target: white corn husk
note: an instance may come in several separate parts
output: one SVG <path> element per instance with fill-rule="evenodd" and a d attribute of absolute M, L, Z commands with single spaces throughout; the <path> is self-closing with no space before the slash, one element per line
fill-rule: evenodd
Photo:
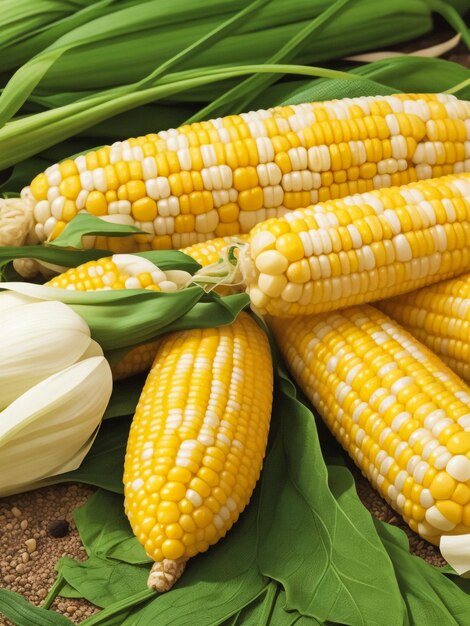
<path fill-rule="evenodd" d="M 112 392 L 112 372 L 100 346 L 90 336 L 90 330 L 81 317 L 65 304 L 54 301 L 35 301 L 18 294 L 2 292 L 0 296 L 0 344 L 3 348 L 0 363 L 0 426 L 0 497 L 34 488 L 46 478 L 72 470 L 79 466 L 92 444 Z"/>
<path fill-rule="evenodd" d="M 92 341 L 88 326 L 77 313 L 61 302 L 51 301 L 35 302 L 10 307 L 2 311 L 2 300 L 0 296 L 0 344 L 2 348 L 0 367 L 0 409 L 4 408 L 34 385 L 80 360 L 89 348 Z"/>

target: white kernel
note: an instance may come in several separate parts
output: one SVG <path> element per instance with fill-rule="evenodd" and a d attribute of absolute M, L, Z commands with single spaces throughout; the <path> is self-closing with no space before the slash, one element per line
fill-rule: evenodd
<path fill-rule="evenodd" d="M 435 505 L 426 510 L 425 514 L 425 518 L 428 523 L 439 530 L 446 531 L 452 530 L 456 525 L 443 516 Z"/>
<path fill-rule="evenodd" d="M 134 491 L 138 491 L 144 485 L 144 481 L 140 478 L 138 478 L 133 481 L 131 486 Z"/>
<path fill-rule="evenodd" d="M 203 500 L 200 494 L 196 491 L 192 489 L 187 489 L 186 494 L 186 499 L 187 499 L 196 507 L 202 506 Z"/>
<path fill-rule="evenodd" d="M 470 478 L 470 460 L 466 456 L 462 455 L 455 455 L 448 461 L 446 465 L 446 469 L 447 473 L 455 479 L 461 482 L 467 482 Z"/>
<path fill-rule="evenodd" d="M 435 501 L 429 489 L 425 488 L 421 490 L 420 497 L 420 504 L 426 509 L 427 509 L 433 506 Z"/>
<path fill-rule="evenodd" d="M 86 189 L 84 190 L 90 191 L 94 189 L 94 184 L 93 175 L 91 171 L 83 171 L 85 172 L 80 173 L 80 181 L 82 189 Z"/>

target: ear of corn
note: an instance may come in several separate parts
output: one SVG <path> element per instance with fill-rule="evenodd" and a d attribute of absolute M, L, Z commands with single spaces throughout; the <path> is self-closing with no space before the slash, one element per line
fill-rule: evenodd
<path fill-rule="evenodd" d="M 165 572 L 172 571 L 222 538 L 235 522 L 249 500 L 260 472 L 265 451 L 272 403 L 272 368 L 269 345 L 265 334 L 248 315 L 241 313 L 232 325 L 213 329 L 191 330 L 168 335 L 163 338 L 143 390 L 130 431 L 124 468 L 125 509 L 134 532 L 148 554 L 156 563 L 150 584 L 160 590 L 166 590 Z M 254 371 L 263 371 L 262 379 L 256 380 L 250 375 Z"/>
<path fill-rule="evenodd" d="M 23 237 L 42 241 L 55 238 L 78 212 L 84 211 L 113 221 L 134 224 L 146 233 L 132 238 L 97 238 L 96 246 L 123 253 L 136 250 L 179 248 L 216 237 L 247 233 L 255 224 L 311 204 L 431 177 L 461 172 L 470 168 L 470 104 L 442 94 L 397 94 L 392 96 L 356 98 L 278 107 L 196 123 L 113 144 L 52 166 L 37 176 L 23 192 L 22 202 L 26 211 L 33 211 L 34 229 Z"/>
<path fill-rule="evenodd" d="M 423 181 L 398 188 L 382 189 L 293 211 L 281 218 L 269 220 L 255 227 L 250 234 L 250 244 L 241 251 L 241 266 L 252 302 L 261 313 L 285 317 L 327 311 L 389 297 L 458 275 L 470 267 L 470 174 L 462 174 Z"/>
<path fill-rule="evenodd" d="M 179 270 L 163 272 L 151 262 L 141 257 L 129 255 L 114 255 L 95 261 L 91 261 L 70 269 L 47 282 L 47 286 L 76 290 L 87 291 L 132 288 L 143 288 L 155 291 L 170 292 L 178 289 L 191 278 L 188 273 Z M 129 377 L 149 369 L 153 361 L 159 344 L 159 340 L 134 347 L 112 366 L 113 379 L 117 380 Z M 217 261 L 226 247 L 232 243 L 232 237 L 216 239 L 207 243 L 197 244 L 182 250 L 203 266 L 211 264 Z M 237 237 L 236 242 L 243 241 L 247 238 Z"/>
<path fill-rule="evenodd" d="M 367 305 L 335 313 L 294 319 L 287 326 L 282 320 L 273 318 L 270 324 L 284 356 L 297 382 L 314 405 L 328 426 L 364 474 L 385 498 L 403 517 L 413 530 L 429 541 L 438 543 L 441 535 L 470 533 L 470 389 L 433 354 L 387 316 Z"/>
<path fill-rule="evenodd" d="M 404 326 L 404 328 L 435 353 L 456 373 L 470 384 L 470 273 L 465 275 L 404 295 L 377 303 L 378 308 Z"/>

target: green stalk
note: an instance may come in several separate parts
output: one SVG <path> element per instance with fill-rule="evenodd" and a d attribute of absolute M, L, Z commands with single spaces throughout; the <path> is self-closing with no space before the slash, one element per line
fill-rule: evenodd
<path fill-rule="evenodd" d="M 443 93 L 454 94 L 464 89 L 469 86 L 470 86 L 470 78 L 467 79 L 448 89 Z"/>
<path fill-rule="evenodd" d="M 62 573 L 59 573 L 56 579 L 50 589 L 43 603 L 42 608 L 49 609 L 57 596 L 59 595 L 61 590 L 65 586 L 66 581 Z"/>
<path fill-rule="evenodd" d="M 249 105 L 263 89 L 275 80 L 275 76 L 257 74 L 251 76 L 225 93 L 191 117 L 185 123 L 190 123 L 215 116 L 222 116 L 234 111 L 234 102 L 238 101 L 237 110 L 242 111 L 248 109 Z M 313 33 L 351 0 L 336 0 L 333 5 L 316 17 L 301 30 L 277 52 L 266 61 L 267 64 L 276 64 L 291 59 Z"/>
<path fill-rule="evenodd" d="M 246 66 L 199 69 L 168 75 L 160 80 L 158 85 L 135 93 L 125 93 L 110 100 L 106 92 L 69 105 L 9 122 L 0 132 L 0 170 L 10 166 L 109 117 L 141 105 L 196 87 L 205 85 L 217 80 L 221 80 L 258 72 L 262 73 L 295 74 L 313 77 L 340 78 L 351 81 L 359 78 L 355 75 L 345 72 L 316 67 L 293 65 L 248 65 Z"/>

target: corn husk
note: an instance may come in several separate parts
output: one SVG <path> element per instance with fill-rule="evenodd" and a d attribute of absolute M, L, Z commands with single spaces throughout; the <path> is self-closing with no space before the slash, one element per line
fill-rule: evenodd
<path fill-rule="evenodd" d="M 0 497 L 31 489 L 42 479 L 72 470 L 78 467 L 92 444 L 112 391 L 112 378 L 108 362 L 103 356 L 92 356 L 70 366 L 45 379 L 25 392 L 0 413 Z"/>

